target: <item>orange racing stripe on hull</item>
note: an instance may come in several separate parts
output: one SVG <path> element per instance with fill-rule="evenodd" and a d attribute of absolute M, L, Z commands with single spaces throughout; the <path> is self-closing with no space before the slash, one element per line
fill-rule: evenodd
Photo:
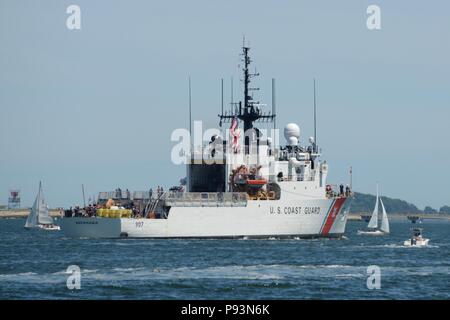
<path fill-rule="evenodd" d="M 324 235 L 328 234 L 330 230 L 332 227 L 337 215 L 338 215 L 342 206 L 346 199 L 347 198 L 338 198 L 335 202 L 333 206 L 330 211 L 324 226 L 322 230 L 322 234 Z"/>

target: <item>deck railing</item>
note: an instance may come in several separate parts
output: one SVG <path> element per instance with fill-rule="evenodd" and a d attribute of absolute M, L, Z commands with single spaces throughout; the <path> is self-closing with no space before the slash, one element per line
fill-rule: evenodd
<path fill-rule="evenodd" d="M 247 206 L 247 193 L 233 193 L 229 192 L 219 193 L 184 192 L 168 192 L 164 199 L 165 205 L 175 207 L 187 206 L 188 207 L 243 207 Z"/>

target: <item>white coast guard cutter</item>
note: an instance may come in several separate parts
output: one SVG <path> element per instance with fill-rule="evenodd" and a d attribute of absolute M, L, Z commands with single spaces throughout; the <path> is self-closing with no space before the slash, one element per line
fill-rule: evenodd
<path fill-rule="evenodd" d="M 283 130 L 287 142 L 285 146 L 278 147 L 254 125 L 275 122 L 275 104 L 273 100 L 272 112 L 263 112 L 261 105 L 254 101 L 250 91 L 250 79 L 256 75 L 249 72 L 250 59 L 249 54 L 250 47 L 243 46 L 244 97 L 243 102 L 232 103 L 230 111 L 220 114 L 220 123 L 231 123 L 228 139 L 217 136 L 212 137 L 205 150 L 188 152 L 186 158 L 187 177 L 184 191 L 167 192 L 151 198 L 147 204 L 142 217 L 68 217 L 60 220 L 61 229 L 70 237 L 93 237 L 116 238 L 121 237 L 144 238 L 225 238 L 246 237 L 250 238 L 285 237 L 339 237 L 344 234 L 351 200 L 350 194 L 337 194 L 327 185 L 328 165 L 325 161 L 321 161 L 316 139 L 310 138 L 308 146 L 299 145 L 300 129 L 296 124 L 290 123 Z M 243 135 L 240 131 L 238 125 L 243 125 Z"/>

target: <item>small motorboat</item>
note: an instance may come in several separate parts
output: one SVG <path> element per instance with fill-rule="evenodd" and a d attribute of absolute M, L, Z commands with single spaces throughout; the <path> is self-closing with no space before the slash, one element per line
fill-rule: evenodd
<path fill-rule="evenodd" d="M 429 239 L 424 238 L 422 235 L 422 228 L 413 228 L 412 231 L 412 238 L 404 241 L 404 246 L 419 247 L 427 246 L 429 242 Z"/>

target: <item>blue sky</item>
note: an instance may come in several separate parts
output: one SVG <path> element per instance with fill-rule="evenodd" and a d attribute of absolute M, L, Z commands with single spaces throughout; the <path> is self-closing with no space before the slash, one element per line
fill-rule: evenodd
<path fill-rule="evenodd" d="M 24 205 L 31 205 L 37 190 L 39 180 L 43 180 L 47 200 L 51 206 L 67 206 L 82 203 L 81 186 L 83 182 L 88 194 L 120 187 L 143 191 L 155 185 L 173 186 L 185 173 L 185 168 L 171 165 L 170 152 L 174 144 L 170 139 L 171 130 L 188 126 L 187 99 L 187 78 L 192 77 L 194 119 L 203 120 L 208 127 L 217 127 L 220 107 L 220 78 L 225 78 L 226 100 L 229 95 L 228 79 L 235 78 L 235 97 L 242 98 L 238 69 L 240 48 L 243 34 L 249 39 L 255 65 L 261 74 L 256 83 L 260 86 L 259 101 L 270 103 L 270 78 L 277 78 L 278 125 L 296 121 L 302 129 L 302 143 L 312 134 L 312 78 L 317 78 L 318 124 L 318 141 L 330 166 L 330 181 L 339 183 L 348 181 L 348 167 L 353 166 L 355 190 L 373 193 L 378 180 L 385 195 L 404 199 L 422 207 L 426 205 L 437 207 L 450 203 L 449 179 L 450 145 L 449 121 L 450 117 L 450 3 L 446 1 L 206 1 L 83 1 L 45 1 L 1 0 L 0 9 L 0 203 L 7 203 L 8 189 L 21 188 Z M 71 3 L 81 6 L 81 30 L 71 31 L 66 28 L 66 9 Z M 381 30 L 369 31 L 366 26 L 366 9 L 372 3 L 381 7 Z"/>

